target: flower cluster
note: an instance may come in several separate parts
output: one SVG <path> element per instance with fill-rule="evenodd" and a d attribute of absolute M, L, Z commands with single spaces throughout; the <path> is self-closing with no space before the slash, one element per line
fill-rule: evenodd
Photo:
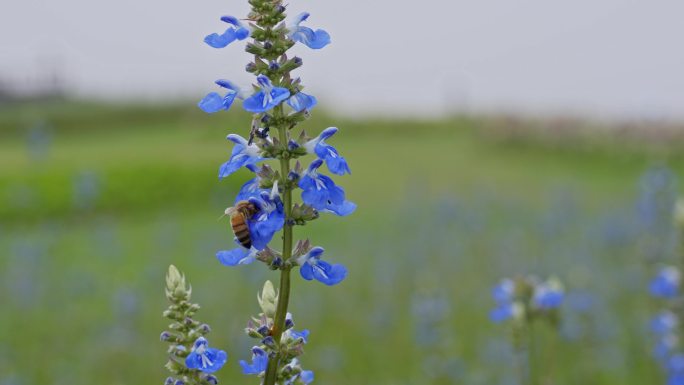
<path fill-rule="evenodd" d="M 244 374 L 264 377 L 270 360 L 280 356 L 281 363 L 276 375 L 276 382 L 282 384 L 308 384 L 313 381 L 314 375 L 312 371 L 302 370 L 298 357 L 304 353 L 303 347 L 308 342 L 309 330 L 294 331 L 294 322 L 291 314 L 287 312 L 280 341 L 276 342 L 273 335 L 278 296 L 271 282 L 267 280 L 261 292 L 257 297 L 262 311 L 258 316 L 249 321 L 245 330 L 247 335 L 260 341 L 251 350 L 251 363 L 241 359 L 240 365 Z"/>
<path fill-rule="evenodd" d="M 169 357 L 166 367 L 174 376 L 166 378 L 165 385 L 213 385 L 218 384 L 218 379 L 212 374 L 221 368 L 227 360 L 227 354 L 223 351 L 209 347 L 208 342 L 204 336 L 210 332 L 210 326 L 202 324 L 192 318 L 200 306 L 190 302 L 191 292 L 190 286 L 186 284 L 185 277 L 179 272 L 175 266 L 171 265 L 166 276 L 166 297 L 172 303 L 162 315 L 174 322 L 169 325 L 170 331 L 165 331 L 161 334 L 160 339 L 170 344 L 168 351 Z"/>
<path fill-rule="evenodd" d="M 666 266 L 660 269 L 649 285 L 650 294 L 655 298 L 665 302 L 662 310 L 651 319 L 650 328 L 655 340 L 653 351 L 654 356 L 664 369 L 668 377 L 668 384 L 684 384 L 684 355 L 680 350 L 680 319 L 676 312 L 677 308 L 676 302 L 681 296 L 680 288 L 681 274 L 677 268 L 672 266 Z"/>
<path fill-rule="evenodd" d="M 507 320 L 511 320 L 517 323 L 526 322 L 531 322 L 537 319 L 545 319 L 555 324 L 558 320 L 558 310 L 564 299 L 564 291 L 561 283 L 556 277 L 543 281 L 533 276 L 523 278 L 514 279 L 504 279 L 492 289 L 492 296 L 497 305 L 490 313 L 490 319 L 494 322 L 499 323 Z"/>
<path fill-rule="evenodd" d="M 218 178 L 225 179 L 243 168 L 254 175 L 242 185 L 226 214 L 230 216 L 236 247 L 216 252 L 217 261 L 226 266 L 247 265 L 259 260 L 272 270 L 280 272 L 280 289 L 277 294 L 269 280 L 258 298 L 263 312 L 248 325 L 247 333 L 260 341 L 251 351 L 252 361 L 240 361 L 244 373 L 262 376 L 264 385 L 285 384 L 307 384 L 313 380 L 313 372 L 301 370 L 298 359 L 308 338 L 308 331 L 297 332 L 293 328 L 292 316 L 287 311 L 289 298 L 291 269 L 297 269 L 304 280 L 314 280 L 329 286 L 338 284 L 348 276 L 345 266 L 323 260 L 324 248 L 313 247 L 308 239 L 294 241 L 293 228 L 315 220 L 324 212 L 343 217 L 354 212 L 357 205 L 347 200 L 345 191 L 322 169 L 325 164 L 328 173 L 341 176 L 352 173 L 347 161 L 330 142 L 339 129 L 332 127 L 324 129 L 316 137 L 310 137 L 302 130 L 295 133 L 295 127 L 310 116 L 310 112 L 318 103 L 317 97 L 304 92 L 302 80 L 291 73 L 303 65 L 302 58 L 287 55 L 288 50 L 299 43 L 317 51 L 331 43 L 330 35 L 325 30 L 309 28 L 306 24 L 310 15 L 304 12 L 288 20 L 282 0 L 249 0 L 252 9 L 245 19 L 225 15 L 220 19 L 229 25 L 224 31 L 208 34 L 203 41 L 212 48 L 222 49 L 235 42 L 250 39 L 246 44 L 246 50 L 252 59 L 245 69 L 255 77 L 252 87 L 241 87 L 230 80 L 220 79 L 215 82 L 220 89 L 209 93 L 199 101 L 198 107 L 209 114 L 231 109 L 239 100 L 244 110 L 252 114 L 251 124 L 242 135 L 232 133 L 226 137 L 233 144 L 229 158 L 219 167 Z M 272 242 L 277 232 L 282 232 L 282 247 L 273 246 Z M 302 159 L 308 155 L 314 158 L 306 164 Z M 199 346 L 197 355 L 209 351 Z M 301 200 L 295 203 L 297 191 Z"/>

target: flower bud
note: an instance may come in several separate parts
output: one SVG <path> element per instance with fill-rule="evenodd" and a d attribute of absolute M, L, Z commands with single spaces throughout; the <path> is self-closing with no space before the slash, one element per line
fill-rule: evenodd
<path fill-rule="evenodd" d="M 280 65 L 276 62 L 271 62 L 269 65 L 269 70 L 274 71 L 278 71 L 276 70 L 280 69 Z"/>
<path fill-rule="evenodd" d="M 264 285 L 264 286 L 260 295 L 258 293 L 257 298 L 260 306 L 264 315 L 269 318 L 273 318 L 276 312 L 277 296 L 274 288 L 272 283 L 267 280 Z"/>
<path fill-rule="evenodd" d="M 267 41 L 268 42 L 264 42 L 263 47 L 264 49 L 269 50 L 274 47 L 272 43 Z"/>
<path fill-rule="evenodd" d="M 218 384 L 218 380 L 216 376 L 212 375 L 208 375 L 203 379 L 208 383 L 213 385 L 217 385 Z"/>
<path fill-rule="evenodd" d="M 245 66 L 245 70 L 250 73 L 252 73 L 256 71 L 257 69 L 256 63 L 250 62 Z"/>
<path fill-rule="evenodd" d="M 167 331 L 163 331 L 160 336 L 160 340 L 163 342 L 170 341 L 171 337 L 172 337 L 170 333 Z"/>
<path fill-rule="evenodd" d="M 175 380 L 174 378 L 170 377 L 169 377 L 165 380 L 164 385 L 170 385 L 174 384 Z"/>
<path fill-rule="evenodd" d="M 199 332 L 202 334 L 207 334 L 211 332 L 211 329 L 209 325 L 207 324 L 201 324 L 199 328 Z"/>
<path fill-rule="evenodd" d="M 262 344 L 273 349 L 277 348 L 276 347 L 276 344 L 274 339 L 272 336 L 268 336 L 264 338 L 261 340 Z"/>

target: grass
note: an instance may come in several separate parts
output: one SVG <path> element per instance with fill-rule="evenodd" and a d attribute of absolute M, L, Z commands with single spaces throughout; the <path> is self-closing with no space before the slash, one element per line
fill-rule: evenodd
<path fill-rule="evenodd" d="M 650 237 L 632 207 L 639 193 L 639 177 L 652 165 L 667 165 L 676 175 L 684 171 L 678 145 L 636 148 L 618 143 L 551 145 L 533 140 L 502 141 L 487 134 L 490 121 L 474 117 L 432 121 L 346 120 L 318 113 L 304 127 L 311 133 L 334 124 L 342 130 L 332 141 L 351 164 L 353 175 L 337 179 L 360 208 L 351 218 L 326 217 L 294 232 L 326 247 L 330 259 L 349 265 L 350 279 L 332 289 L 294 277 L 293 310 L 298 326 L 313 330 L 304 360 L 305 366 L 316 371 L 317 382 L 333 384 L 510 384 L 514 372 L 504 326 L 490 325 L 486 314 L 492 305 L 488 290 L 502 276 L 529 272 L 560 275 L 571 293 L 591 292 L 596 303 L 589 313 L 566 311 L 579 335 L 562 340 L 543 357 L 555 357 L 553 384 L 639 384 L 659 382 L 659 372 L 649 356 L 650 341 L 643 327 L 654 307 L 643 289 L 649 272 L 644 247 Z M 231 269 L 219 267 L 212 254 L 232 244 L 227 222 L 216 220 L 248 175 L 244 172 L 219 183 L 216 179 L 217 166 L 228 158 L 230 147 L 224 136 L 233 130 L 245 134 L 249 118 L 238 112 L 209 116 L 179 106 L 107 106 L 80 102 L 0 108 L 0 273 L 4 287 L 0 325 L 0 383 L 115 384 L 163 382 L 164 345 L 156 339 L 164 327 L 163 273 L 172 262 L 188 274 L 196 300 L 204 306 L 198 317 L 212 325 L 211 344 L 227 348 L 231 362 L 219 375 L 224 383 L 244 381 L 236 362 L 247 357 L 251 341 L 240 332 L 249 316 L 258 310 L 254 295 L 265 279 L 276 277 L 259 265 Z M 49 128 L 30 130 L 40 120 Z M 551 342 L 554 333 L 545 332 L 542 341 Z"/>

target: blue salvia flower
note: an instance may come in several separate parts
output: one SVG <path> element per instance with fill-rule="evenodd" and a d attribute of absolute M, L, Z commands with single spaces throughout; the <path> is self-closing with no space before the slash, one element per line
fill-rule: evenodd
<path fill-rule="evenodd" d="M 252 166 L 266 159 L 260 156 L 260 150 L 258 146 L 254 144 L 249 144 L 248 140 L 236 134 L 230 134 L 226 138 L 234 143 L 235 143 L 229 160 L 220 166 L 219 173 L 219 179 L 222 179 L 232 174 L 240 169 L 239 168 Z M 255 170 L 252 167 L 251 170 Z"/>
<path fill-rule="evenodd" d="M 213 33 L 205 37 L 204 42 L 214 48 L 223 48 L 236 40 L 243 40 L 249 37 L 250 33 L 250 29 L 238 19 L 232 16 L 223 16 L 220 20 L 232 25 L 222 34 Z"/>
<path fill-rule="evenodd" d="M 664 335 L 669 334 L 676 330 L 679 323 L 678 317 L 672 312 L 668 310 L 664 310 L 651 319 L 650 326 L 651 331 L 657 335 Z"/>
<path fill-rule="evenodd" d="M 332 146 L 326 143 L 326 140 L 333 136 L 339 130 L 335 127 L 329 127 L 321 132 L 321 134 L 305 143 L 304 146 L 308 153 L 316 154 L 318 158 L 325 161 L 328 168 L 332 173 L 339 175 L 343 175 L 346 173 L 351 173 L 350 169 L 344 157 L 341 157 L 336 149 Z"/>
<path fill-rule="evenodd" d="M 510 279 L 504 279 L 492 289 L 492 296 L 495 301 L 499 304 L 504 304 L 512 302 L 514 298 L 515 290 L 515 282 Z"/>
<path fill-rule="evenodd" d="M 564 292 L 562 286 L 558 280 L 554 279 L 551 279 L 546 282 L 539 283 L 534 287 L 533 303 L 537 308 L 546 310 L 558 308 L 562 303 L 564 299 Z"/>
<path fill-rule="evenodd" d="M 283 334 L 288 336 L 294 340 L 301 338 L 305 345 L 308 341 L 308 337 L 310 333 L 310 331 L 306 329 L 305 329 L 300 332 L 291 329 L 287 331 Z"/>
<path fill-rule="evenodd" d="M 249 375 L 259 375 L 265 371 L 268 363 L 268 358 L 267 354 L 264 350 L 256 346 L 252 348 L 252 365 L 243 360 L 239 362 L 244 374 Z"/>
<path fill-rule="evenodd" d="M 288 27 L 289 32 L 288 37 L 295 41 L 300 42 L 313 49 L 320 49 L 331 43 L 330 35 L 325 30 L 319 29 L 315 31 L 310 28 L 299 25 L 304 21 L 307 20 L 310 15 L 307 11 L 297 16 Z"/>
<path fill-rule="evenodd" d="M 650 282 L 649 289 L 652 296 L 662 298 L 675 298 L 678 294 L 681 277 L 681 274 L 677 268 L 672 266 L 668 266 L 660 270 L 655 278 Z"/>
<path fill-rule="evenodd" d="M 302 92 L 298 92 L 287 100 L 287 103 L 294 111 L 299 112 L 306 110 L 310 110 L 317 104 L 317 100 L 314 96 L 306 94 Z"/>
<path fill-rule="evenodd" d="M 252 217 L 247 219 L 252 245 L 250 249 L 243 248 L 236 240 L 236 243 L 240 246 L 232 250 L 220 251 L 216 254 L 218 260 L 223 264 L 227 266 L 233 266 L 251 264 L 255 259 L 258 251 L 263 250 L 271 240 L 276 232 L 280 231 L 284 225 L 284 220 L 285 216 L 283 204 L 278 193 L 278 185 L 276 183 L 270 193 L 264 190 L 259 190 L 258 196 L 249 197 L 248 201 L 256 207 L 257 211 Z"/>
<path fill-rule="evenodd" d="M 671 357 L 668 361 L 667 368 L 668 371 L 667 382 L 668 385 L 684 385 L 684 354 L 676 354 Z"/>
<path fill-rule="evenodd" d="M 208 113 L 214 113 L 223 110 L 229 110 L 236 98 L 244 99 L 243 93 L 239 87 L 230 81 L 224 79 L 220 79 L 215 82 L 219 86 L 226 89 L 226 94 L 222 96 L 216 92 L 212 92 L 206 95 L 198 104 L 199 108 Z"/>
<path fill-rule="evenodd" d="M 311 163 L 309 167 L 300 180 L 298 185 L 303 190 L 301 195 L 304 202 L 317 210 L 331 212 L 340 216 L 345 216 L 354 212 L 356 208 L 356 204 L 345 199 L 345 194 L 344 189 L 336 185 L 330 177 L 319 174 L 317 170 L 322 165 L 323 161 L 319 159 Z"/>
<path fill-rule="evenodd" d="M 196 369 L 206 373 L 212 373 L 217 371 L 224 365 L 227 360 L 227 356 L 226 352 L 208 346 L 208 341 L 203 337 L 199 337 L 194 343 L 192 350 L 185 360 L 186 366 L 190 369 Z"/>
<path fill-rule="evenodd" d="M 307 280 L 316 280 L 329 286 L 331 286 L 339 283 L 347 277 L 347 271 L 346 267 L 340 264 L 331 264 L 320 259 L 322 254 L 324 253 L 324 249 L 320 247 L 315 247 L 307 253 L 301 256 L 297 260 L 297 262 L 300 266 L 300 275 Z"/>
<path fill-rule="evenodd" d="M 659 336 L 653 349 L 653 355 L 655 359 L 662 364 L 666 362 L 669 357 L 673 354 L 678 345 L 678 339 L 676 335 L 670 334 L 666 334 L 668 335 Z"/>
<path fill-rule="evenodd" d="M 263 75 L 258 75 L 257 80 L 261 90 L 244 100 L 243 105 L 244 109 L 250 112 L 257 113 L 262 113 L 272 109 L 273 108 L 290 97 L 290 92 L 288 89 L 280 87 L 274 87 L 269 78 Z"/>

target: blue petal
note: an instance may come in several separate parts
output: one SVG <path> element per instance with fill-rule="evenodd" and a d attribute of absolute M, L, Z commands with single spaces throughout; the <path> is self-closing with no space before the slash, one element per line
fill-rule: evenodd
<path fill-rule="evenodd" d="M 243 374 L 250 375 L 259 375 L 260 373 L 265 371 L 268 363 L 268 357 L 264 351 L 258 348 L 253 349 L 252 365 L 248 364 L 246 361 L 242 360 L 239 362 L 243 370 Z"/>
<path fill-rule="evenodd" d="M 315 279 L 329 286 L 335 285 L 340 282 L 346 278 L 347 270 L 345 266 L 338 264 L 332 265 L 324 261 L 319 261 L 313 266 L 313 274 Z"/>
<path fill-rule="evenodd" d="M 224 98 L 219 95 L 217 92 L 212 92 L 207 95 L 198 103 L 198 107 L 204 111 L 208 113 L 214 113 L 220 111 L 224 109 Z"/>
<path fill-rule="evenodd" d="M 234 28 L 230 27 L 224 33 L 220 35 L 216 33 L 211 33 L 213 34 L 208 35 L 204 38 L 204 42 L 210 46 L 214 48 L 224 48 L 237 39 L 237 35 Z"/>
<path fill-rule="evenodd" d="M 291 331 L 291 335 L 295 340 L 299 338 L 302 338 L 303 342 L 306 343 L 308 342 L 308 337 L 310 333 L 310 331 L 305 329 L 300 332 L 295 331 L 293 330 Z"/>
<path fill-rule="evenodd" d="M 343 175 L 347 173 L 351 174 L 351 172 L 345 158 L 341 157 L 336 149 L 332 146 L 322 141 L 315 147 L 315 152 L 318 157 L 325 160 L 329 170 L 333 173 L 339 175 Z"/>
<path fill-rule="evenodd" d="M 221 251 L 217 252 L 216 256 L 223 265 L 230 266 L 244 265 L 252 263 L 255 259 L 252 251 L 242 247 L 239 247 L 234 249 L 226 251 Z"/>
<path fill-rule="evenodd" d="M 345 200 L 342 204 L 338 205 L 327 205 L 326 210 L 331 212 L 339 216 L 346 216 L 352 214 L 356 210 L 357 206 L 356 204 L 350 201 Z"/>
<path fill-rule="evenodd" d="M 511 318 L 513 314 L 512 310 L 512 306 L 507 304 L 508 305 L 503 305 L 496 308 L 491 311 L 489 317 L 492 321 L 496 323 L 500 323 L 506 320 Z"/>
<path fill-rule="evenodd" d="M 317 100 L 314 96 L 306 94 L 302 92 L 299 92 L 289 98 L 287 102 L 289 106 L 293 108 L 297 112 L 305 110 L 309 110 L 313 108 L 317 104 Z"/>
<path fill-rule="evenodd" d="M 305 385 L 309 384 L 314 381 L 314 371 L 304 370 L 300 373 L 300 379 Z"/>
<path fill-rule="evenodd" d="M 263 102 L 265 95 L 263 91 L 261 91 L 256 93 L 243 101 L 243 108 L 247 111 L 255 113 L 261 113 L 266 111 L 271 108 L 264 107 Z"/>
<path fill-rule="evenodd" d="M 331 39 L 329 34 L 325 30 L 319 29 L 315 31 L 310 28 L 300 26 L 294 31 L 289 36 L 295 41 L 300 42 L 312 49 L 320 49 L 331 43 Z"/>
<path fill-rule="evenodd" d="M 312 264 L 306 263 L 300 267 L 300 274 L 304 279 L 309 281 L 313 279 L 313 269 L 311 265 Z"/>
<path fill-rule="evenodd" d="M 222 179 L 232 174 L 237 171 L 242 167 L 248 164 L 250 160 L 249 156 L 245 154 L 238 154 L 237 156 L 233 156 L 230 160 L 224 163 L 220 166 L 219 173 L 219 179 Z"/>
<path fill-rule="evenodd" d="M 244 200 L 247 200 L 252 197 L 258 196 L 263 189 L 259 188 L 259 178 L 254 178 L 244 184 L 241 188 L 235 199 L 235 203 L 236 202 Z"/>
<path fill-rule="evenodd" d="M 290 98 L 290 92 L 288 89 L 280 87 L 274 87 L 271 92 L 271 104 L 270 102 L 271 107 L 269 108 L 272 108 L 276 106 L 282 102 Z"/>

